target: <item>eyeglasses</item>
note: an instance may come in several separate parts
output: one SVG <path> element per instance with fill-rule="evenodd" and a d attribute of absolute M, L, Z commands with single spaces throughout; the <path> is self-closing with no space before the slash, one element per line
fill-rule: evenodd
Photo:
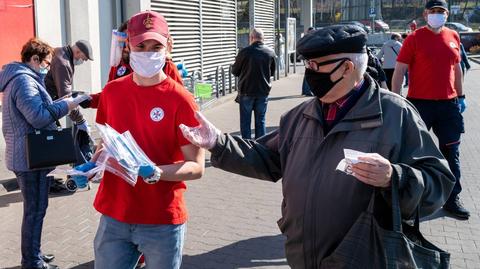
<path fill-rule="evenodd" d="M 45 59 L 42 61 L 47 65 L 44 67 L 48 68 L 46 67 L 50 67 L 51 63 L 51 62 Z"/>
<path fill-rule="evenodd" d="M 351 60 L 348 58 L 337 58 L 339 59 L 334 59 L 322 62 L 319 63 L 312 60 L 304 60 L 305 69 L 306 68 L 310 69 L 316 72 L 318 72 L 319 68 L 322 66 L 328 65 L 334 63 L 342 61 L 343 62 L 347 60 Z"/>

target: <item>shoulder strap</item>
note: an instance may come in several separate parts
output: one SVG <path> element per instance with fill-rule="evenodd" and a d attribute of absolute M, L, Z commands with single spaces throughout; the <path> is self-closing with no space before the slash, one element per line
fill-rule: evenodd
<path fill-rule="evenodd" d="M 391 48 L 398 57 L 398 54 L 396 50 L 392 47 Z"/>

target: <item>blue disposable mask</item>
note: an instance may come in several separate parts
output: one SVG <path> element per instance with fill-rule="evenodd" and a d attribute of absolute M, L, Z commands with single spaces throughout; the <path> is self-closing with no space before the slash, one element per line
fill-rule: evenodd
<path fill-rule="evenodd" d="M 78 66 L 79 65 L 83 64 L 84 60 L 82 59 L 74 59 L 74 65 Z"/>
<path fill-rule="evenodd" d="M 435 29 L 437 29 L 443 26 L 445 23 L 447 19 L 447 15 L 445 14 L 428 14 L 427 18 L 428 24 L 431 27 Z"/>
<path fill-rule="evenodd" d="M 46 75 L 48 72 L 49 71 L 47 67 L 40 67 L 39 69 L 39 73 L 43 75 Z"/>

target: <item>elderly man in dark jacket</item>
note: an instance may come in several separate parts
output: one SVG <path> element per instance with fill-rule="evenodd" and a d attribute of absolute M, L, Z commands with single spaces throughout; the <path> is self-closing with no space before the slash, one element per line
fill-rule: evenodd
<path fill-rule="evenodd" d="M 411 219 L 418 210 L 420 216 L 426 216 L 441 208 L 452 189 L 455 180 L 448 168 L 448 164 L 435 145 L 420 116 L 413 106 L 402 97 L 382 88 L 365 72 L 367 64 L 366 43 L 366 34 L 360 27 L 347 25 L 326 27 L 306 35 L 299 41 L 297 50 L 306 60 L 306 78 L 315 97 L 306 101 L 284 114 L 280 120 L 278 129 L 255 141 L 223 134 L 198 113 L 200 126 L 192 127 L 181 126 L 184 136 L 193 143 L 210 150 L 213 166 L 238 174 L 275 182 L 282 178 L 283 190 L 282 217 L 278 222 L 279 228 L 287 238 L 285 246 L 287 261 L 292 268 L 328 268 L 322 262 L 333 253 L 362 212 L 366 210 L 373 192 L 377 190 L 378 200 L 388 206 L 392 179 L 399 183 L 401 212 L 404 219 Z M 349 174 L 336 170 L 337 165 L 344 157 L 344 149 L 351 149 L 367 153 L 358 164 L 353 164 Z M 381 216 L 387 218 L 392 214 L 385 211 Z"/>
<path fill-rule="evenodd" d="M 267 108 L 268 97 L 271 87 L 271 78 L 275 73 L 276 66 L 275 61 L 276 56 L 273 50 L 263 44 L 264 39 L 263 30 L 256 28 L 250 32 L 250 45 L 239 52 L 232 67 L 232 74 L 239 78 L 238 82 L 239 94 L 238 100 L 240 107 L 240 126 L 242 137 L 247 139 L 251 139 L 251 115 L 253 110 L 255 117 L 255 138 L 259 138 L 266 133 L 265 120 L 265 116 Z"/>
<path fill-rule="evenodd" d="M 45 78 L 45 86 L 52 99 L 55 100 L 72 94 L 73 77 L 75 70 L 75 66 L 83 64 L 86 60 L 93 60 L 91 44 L 85 40 L 79 40 L 74 45 L 61 47 L 55 49 L 54 56 L 51 63 L 51 67 Z M 82 130 L 88 133 L 90 132 L 87 122 L 78 108 L 70 112 L 69 117 L 74 122 L 78 129 Z"/>

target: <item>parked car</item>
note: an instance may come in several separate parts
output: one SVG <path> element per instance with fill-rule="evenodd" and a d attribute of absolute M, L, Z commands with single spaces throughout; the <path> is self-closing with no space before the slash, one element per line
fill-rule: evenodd
<path fill-rule="evenodd" d="M 356 25 L 360 27 L 366 31 L 368 33 L 370 33 L 372 28 L 368 25 L 362 23 L 358 21 L 344 21 L 342 22 L 337 23 L 340 24 L 344 25 L 348 24 L 351 24 Z"/>
<path fill-rule="evenodd" d="M 390 20 L 388 24 L 390 28 L 395 30 L 404 32 L 410 29 L 409 26 L 409 21 L 407 20 Z"/>
<path fill-rule="evenodd" d="M 390 30 L 390 28 L 388 24 L 387 24 L 382 20 L 374 20 L 374 28 L 375 32 L 389 32 Z M 372 20 L 367 19 L 365 20 L 361 20 L 360 22 L 366 25 L 368 25 L 372 26 Z"/>
<path fill-rule="evenodd" d="M 460 23 L 456 22 L 448 22 L 444 24 L 446 25 L 445 26 L 449 28 L 458 32 L 471 32 L 473 31 L 471 27 L 468 27 Z"/>

